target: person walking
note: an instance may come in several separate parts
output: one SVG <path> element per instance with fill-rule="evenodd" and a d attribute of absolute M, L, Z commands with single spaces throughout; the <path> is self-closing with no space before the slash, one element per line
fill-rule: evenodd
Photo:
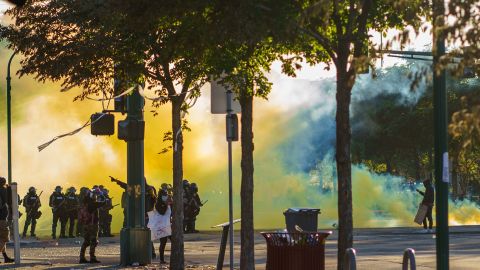
<path fill-rule="evenodd" d="M 434 189 L 433 187 L 430 179 L 423 180 L 423 184 L 425 188 L 425 192 L 419 191 L 421 190 L 416 189 L 416 191 L 422 195 L 423 197 L 421 204 L 426 206 L 427 207 L 427 211 L 424 219 L 423 222 L 424 231 L 429 233 L 433 232 L 433 222 L 432 213 L 434 202 Z M 427 219 L 428 221 L 428 228 L 427 225 Z"/>

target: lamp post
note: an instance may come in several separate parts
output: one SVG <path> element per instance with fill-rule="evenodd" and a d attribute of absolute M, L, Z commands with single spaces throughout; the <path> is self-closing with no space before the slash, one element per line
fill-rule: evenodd
<path fill-rule="evenodd" d="M 7 153 L 8 173 L 8 184 L 10 185 L 12 182 L 12 178 L 11 145 L 11 83 L 10 68 L 13 57 L 17 54 L 14 52 L 9 59 L 7 69 L 7 75 L 6 79 L 7 83 L 7 89 L 6 98 L 7 106 L 6 104 L 7 110 Z"/>

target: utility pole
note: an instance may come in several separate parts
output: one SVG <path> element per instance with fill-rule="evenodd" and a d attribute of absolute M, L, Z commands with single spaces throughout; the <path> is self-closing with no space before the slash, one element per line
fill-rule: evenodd
<path fill-rule="evenodd" d="M 6 79 L 7 83 L 7 89 L 6 98 L 7 106 L 6 104 L 7 110 L 7 147 L 8 179 L 8 184 L 11 185 L 12 181 L 12 154 L 11 147 L 12 149 L 11 142 L 11 83 L 10 68 L 13 58 L 16 54 L 16 52 L 14 52 L 9 59 L 7 67 L 7 75 Z"/>
<path fill-rule="evenodd" d="M 444 25 L 445 15 L 445 11 L 444 0 L 433 0 L 433 42 L 434 46 L 433 55 L 433 67 L 434 75 L 433 79 L 434 97 L 434 112 L 435 156 L 435 178 L 436 200 L 436 254 L 437 270 L 449 270 L 449 238 L 448 215 L 448 201 L 449 195 L 448 191 L 449 181 L 449 173 L 448 164 L 449 166 L 447 143 L 448 145 L 447 129 L 448 125 L 447 108 L 446 77 L 445 68 L 441 66 L 440 59 L 445 53 L 445 38 L 444 33 L 439 29 Z"/>

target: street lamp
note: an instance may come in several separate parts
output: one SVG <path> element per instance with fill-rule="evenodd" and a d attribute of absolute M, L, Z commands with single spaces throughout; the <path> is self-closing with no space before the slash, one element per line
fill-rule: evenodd
<path fill-rule="evenodd" d="M 11 83 L 10 68 L 13 57 L 17 54 L 14 52 L 9 59 L 7 69 L 7 92 L 6 96 L 7 108 L 7 152 L 8 174 L 8 184 L 10 185 L 12 182 L 12 178 L 11 145 Z"/>
<path fill-rule="evenodd" d="M 13 52 L 9 59 L 7 67 L 7 75 L 6 79 L 7 83 L 7 107 L 7 141 L 8 179 L 8 183 L 12 188 L 12 207 L 13 211 L 12 216 L 13 220 L 14 244 L 15 264 L 20 264 L 20 244 L 19 240 L 18 213 L 17 188 L 17 183 L 12 183 L 12 173 L 11 150 L 11 80 L 10 71 L 11 63 L 13 59 L 17 52 Z"/>

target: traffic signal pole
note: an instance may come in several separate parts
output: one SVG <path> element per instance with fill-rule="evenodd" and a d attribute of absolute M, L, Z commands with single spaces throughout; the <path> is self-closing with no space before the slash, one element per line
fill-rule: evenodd
<path fill-rule="evenodd" d="M 447 129 L 448 125 L 447 106 L 446 77 L 445 68 L 441 66 L 440 59 L 445 53 L 445 38 L 444 34 L 437 30 L 444 25 L 445 16 L 444 15 L 445 11 L 444 0 L 433 0 L 433 38 L 435 47 L 433 51 L 433 67 L 434 74 L 433 78 L 434 100 L 434 131 L 435 137 L 434 141 L 435 145 L 435 178 L 436 200 L 436 254 L 437 270 L 449 270 L 449 238 L 448 215 L 448 204 L 449 194 L 448 190 L 449 184 L 449 168 L 448 150 L 447 146 L 448 142 L 448 136 Z"/>
<path fill-rule="evenodd" d="M 152 256 L 150 232 L 145 223 L 145 192 L 144 169 L 144 140 L 142 139 L 127 140 L 127 211 L 126 227 L 121 229 L 121 265 L 125 266 L 134 265 L 146 265 L 151 263 L 151 256 Z M 143 121 L 143 114 L 144 100 L 137 89 L 127 96 L 127 116 L 126 121 Z"/>

